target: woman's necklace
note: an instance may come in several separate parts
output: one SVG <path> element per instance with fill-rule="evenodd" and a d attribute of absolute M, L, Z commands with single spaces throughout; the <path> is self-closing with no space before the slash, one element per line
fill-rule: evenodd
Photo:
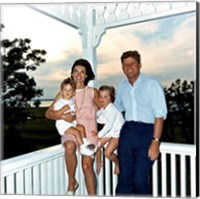
<path fill-rule="evenodd" d="M 75 99 L 76 110 L 76 114 L 79 118 L 81 115 L 81 110 L 83 106 L 85 97 L 85 92 L 86 88 L 85 86 L 82 100 L 80 107 L 78 107 L 78 105 Z"/>

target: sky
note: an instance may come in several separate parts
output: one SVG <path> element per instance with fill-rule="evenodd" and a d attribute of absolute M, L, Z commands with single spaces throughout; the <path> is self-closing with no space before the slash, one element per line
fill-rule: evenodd
<path fill-rule="evenodd" d="M 178 78 L 189 81 L 195 79 L 196 71 L 195 69 L 196 65 L 196 18 L 195 13 L 190 13 L 141 23 L 107 30 L 105 35 L 103 35 L 101 42 L 97 49 L 97 62 L 96 87 L 106 84 L 116 86 L 125 78 L 121 68 L 120 57 L 123 52 L 129 50 L 139 50 L 142 60 L 142 72 L 155 78 L 160 81 L 163 87 L 167 87 Z M 45 57 L 46 63 L 42 64 L 37 70 L 28 74 L 35 78 L 38 88 L 43 89 L 44 93 L 43 98 L 54 98 L 59 89 L 60 83 L 63 79 L 70 75 L 70 69 L 74 61 L 82 56 L 82 47 L 81 38 L 77 30 L 44 15 L 36 11 L 31 9 L 25 5 L 15 4 L 1 5 L 1 22 L 5 27 L 1 33 L 1 39 L 28 38 L 32 39 L 31 45 L 32 49 L 44 49 L 48 52 Z"/>

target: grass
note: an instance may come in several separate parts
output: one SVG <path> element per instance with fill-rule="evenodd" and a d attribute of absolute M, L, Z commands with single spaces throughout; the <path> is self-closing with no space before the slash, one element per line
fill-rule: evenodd
<path fill-rule="evenodd" d="M 38 150 L 59 144 L 60 144 L 60 136 L 57 132 L 55 125 L 55 121 L 45 118 L 45 113 L 47 108 L 43 107 L 35 108 L 28 108 L 31 114 L 31 118 L 24 123 L 19 123 L 16 127 L 15 132 L 8 132 L 8 129 L 4 127 L 4 141 L 3 146 L 4 158 L 7 158 Z M 172 135 L 173 140 L 179 143 L 186 143 L 186 137 L 184 136 L 182 127 L 174 125 L 174 135 Z M 166 127 L 166 135 L 164 136 L 168 136 L 167 141 L 172 141 L 170 133 L 170 128 Z M 190 132 L 192 131 L 187 131 Z M 167 140 L 162 140 L 165 141 Z"/>
<path fill-rule="evenodd" d="M 16 131 L 14 132 L 9 132 L 5 127 L 4 130 L 4 158 L 8 158 L 26 153 L 45 148 L 59 144 L 60 144 L 60 136 L 57 132 L 56 128 L 55 127 L 55 122 L 56 121 L 45 118 L 45 112 L 47 108 L 30 108 L 29 110 L 32 116 L 30 119 L 29 119 L 24 123 L 19 123 L 16 127 Z"/>

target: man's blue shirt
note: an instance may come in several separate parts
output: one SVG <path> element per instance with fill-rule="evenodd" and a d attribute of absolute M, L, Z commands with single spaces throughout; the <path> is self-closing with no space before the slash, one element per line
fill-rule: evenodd
<path fill-rule="evenodd" d="M 166 102 L 163 89 L 159 83 L 159 82 L 152 78 L 146 76 L 142 74 L 140 74 L 138 78 L 133 85 L 130 84 L 128 80 L 125 80 L 120 83 L 117 89 L 116 96 L 115 104 L 120 111 L 125 111 L 125 117 L 126 121 L 135 121 L 147 123 L 151 123 L 153 124 L 156 118 L 164 117 L 162 118 L 165 119 L 167 114 L 167 109 Z"/>

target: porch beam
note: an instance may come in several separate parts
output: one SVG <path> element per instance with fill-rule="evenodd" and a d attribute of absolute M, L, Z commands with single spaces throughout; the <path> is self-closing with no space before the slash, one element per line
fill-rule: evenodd
<path fill-rule="evenodd" d="M 196 3 L 192 2 L 147 2 L 142 2 L 138 3 L 126 3 L 106 4 L 103 6 L 99 6 L 95 8 L 97 14 L 96 15 L 96 22 L 95 27 L 107 29 L 120 27 L 149 21 L 177 15 L 189 13 L 197 11 L 196 10 Z"/>

